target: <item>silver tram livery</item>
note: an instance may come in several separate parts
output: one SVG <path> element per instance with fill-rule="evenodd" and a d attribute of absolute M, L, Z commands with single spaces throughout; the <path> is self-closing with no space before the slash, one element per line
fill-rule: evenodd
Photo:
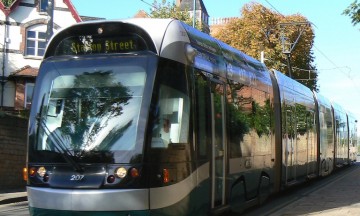
<path fill-rule="evenodd" d="M 169 19 L 130 19 L 126 20 L 86 22 L 74 25 L 58 32 L 49 43 L 36 82 L 30 116 L 28 136 L 27 187 L 30 215 L 220 215 L 227 211 L 241 212 L 250 206 L 261 203 L 270 195 L 291 186 L 319 176 L 326 176 L 339 167 L 350 164 L 356 160 L 356 119 L 342 110 L 340 106 L 331 104 L 327 99 L 277 71 L 269 71 L 265 65 L 241 52 L 177 20 Z"/>

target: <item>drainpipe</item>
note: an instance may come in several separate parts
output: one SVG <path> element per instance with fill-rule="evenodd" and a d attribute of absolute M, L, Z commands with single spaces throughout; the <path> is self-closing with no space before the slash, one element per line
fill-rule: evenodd
<path fill-rule="evenodd" d="M 5 65 L 7 56 L 6 54 L 8 38 L 8 31 L 9 17 L 6 13 L 5 17 L 4 28 L 4 32 L 3 49 L 3 57 L 2 68 L 1 85 L 1 105 L 0 109 L 2 110 L 4 106 L 4 89 L 6 81 L 5 76 Z"/>

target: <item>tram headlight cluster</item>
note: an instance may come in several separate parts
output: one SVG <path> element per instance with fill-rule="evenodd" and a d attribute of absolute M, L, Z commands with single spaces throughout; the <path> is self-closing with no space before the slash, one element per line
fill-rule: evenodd
<path fill-rule="evenodd" d="M 133 179 L 136 178 L 138 178 L 140 176 L 140 172 L 137 168 L 133 167 L 129 168 L 125 167 L 118 167 L 114 169 L 113 174 L 108 175 L 107 179 L 107 183 L 111 183 L 110 184 L 117 182 L 116 179 L 117 179 L 121 180 L 129 177 Z"/>
<path fill-rule="evenodd" d="M 115 170 L 114 175 L 119 178 L 122 179 L 129 175 L 131 176 L 129 177 L 136 178 L 140 176 L 140 173 L 138 169 L 134 167 L 131 168 L 127 170 L 125 167 L 120 167 L 116 169 Z"/>

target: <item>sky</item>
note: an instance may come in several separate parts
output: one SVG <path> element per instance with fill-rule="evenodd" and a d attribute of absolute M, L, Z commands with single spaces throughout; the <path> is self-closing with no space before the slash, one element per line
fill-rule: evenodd
<path fill-rule="evenodd" d="M 211 19 L 213 18 L 236 17 L 241 15 L 240 11 L 244 4 L 252 2 L 257 2 L 276 12 L 286 15 L 300 14 L 304 16 L 312 23 L 315 34 L 315 41 L 313 51 L 315 58 L 314 63 L 318 70 L 318 84 L 320 94 L 339 104 L 356 115 L 357 119 L 360 120 L 360 25 L 354 27 L 351 23 L 350 17 L 341 14 L 353 1 L 353 0 L 285 0 L 257 0 L 253 1 L 241 0 L 227 0 L 223 1 L 213 0 L 203 0 L 205 6 Z M 131 18 L 140 10 L 150 11 L 150 5 L 154 0 L 102 0 L 100 5 L 88 0 L 71 0 L 80 16 L 89 16 L 100 17 L 108 19 L 114 19 Z"/>

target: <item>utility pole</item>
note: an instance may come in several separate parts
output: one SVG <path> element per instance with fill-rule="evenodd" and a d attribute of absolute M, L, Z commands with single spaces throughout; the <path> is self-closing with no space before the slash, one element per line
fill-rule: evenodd
<path fill-rule="evenodd" d="M 8 55 L 7 53 L 8 45 L 10 41 L 9 36 L 9 25 L 10 27 L 9 15 L 7 14 L 5 14 L 5 21 L 3 22 L 4 28 L 4 39 L 3 44 L 2 63 L 2 67 L 1 86 L 1 96 L 0 109 L 1 111 L 4 107 L 4 101 L 5 89 L 5 85 L 7 81 L 6 73 L 5 73 Z"/>
<path fill-rule="evenodd" d="M 260 55 L 260 59 L 261 63 L 262 63 L 266 62 L 264 61 L 268 59 L 265 58 L 265 52 L 263 51 L 261 51 Z"/>
<path fill-rule="evenodd" d="M 47 35 L 46 41 L 48 42 L 51 38 L 53 34 L 54 17 L 54 0 L 48 0 L 47 12 L 48 16 L 47 30 L 46 35 L 47 33 L 46 37 Z"/>
<path fill-rule="evenodd" d="M 193 0 L 193 28 L 195 28 L 196 20 L 196 0 Z"/>
<path fill-rule="evenodd" d="M 310 23 L 308 22 L 291 22 L 289 23 L 279 23 L 280 31 L 281 36 L 280 34 L 282 44 L 283 54 L 285 54 L 287 58 L 287 62 L 288 68 L 289 77 L 292 78 L 292 73 L 291 58 L 291 54 L 299 40 L 301 36 L 305 30 L 306 27 L 310 26 Z M 299 34 L 298 35 L 294 42 L 290 42 L 288 38 L 285 35 L 285 31 L 288 26 L 295 27 L 299 28 L 298 29 Z"/>

